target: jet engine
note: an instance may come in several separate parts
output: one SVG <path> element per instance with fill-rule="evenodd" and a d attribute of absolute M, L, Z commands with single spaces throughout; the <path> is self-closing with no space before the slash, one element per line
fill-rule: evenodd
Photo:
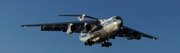
<path fill-rule="evenodd" d="M 127 29 L 123 29 L 123 36 L 125 36 L 131 33 L 131 31 Z"/>
<path fill-rule="evenodd" d="M 90 31 L 92 29 L 91 25 L 86 25 L 85 28 L 85 30 Z"/>
<path fill-rule="evenodd" d="M 76 26 L 71 23 L 70 23 L 66 32 L 68 34 L 72 34 L 75 30 L 76 32 Z"/>
<path fill-rule="evenodd" d="M 123 36 L 127 36 L 125 37 L 129 40 L 135 39 L 140 40 L 141 39 L 141 35 L 137 32 L 135 31 L 131 31 L 127 29 L 123 29 Z"/>
<path fill-rule="evenodd" d="M 125 28 L 124 30 L 123 28 L 123 34 L 121 35 L 125 36 L 128 40 L 130 40 L 134 39 L 133 34 L 131 30 Z"/>
<path fill-rule="evenodd" d="M 90 25 L 86 23 L 85 23 L 82 31 L 80 32 L 86 33 L 92 29 L 91 25 Z"/>
<path fill-rule="evenodd" d="M 141 39 L 141 35 L 137 32 L 133 32 L 133 38 L 139 40 Z"/>

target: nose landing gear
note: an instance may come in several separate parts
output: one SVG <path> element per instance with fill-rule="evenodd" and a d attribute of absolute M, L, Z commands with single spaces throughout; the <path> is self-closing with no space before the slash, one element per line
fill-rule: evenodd
<path fill-rule="evenodd" d="M 94 43 L 94 41 L 88 41 L 84 43 L 84 44 L 88 46 L 92 46 Z"/>
<path fill-rule="evenodd" d="M 100 45 L 103 47 L 107 47 L 112 46 L 112 43 L 110 42 L 105 42 Z"/>

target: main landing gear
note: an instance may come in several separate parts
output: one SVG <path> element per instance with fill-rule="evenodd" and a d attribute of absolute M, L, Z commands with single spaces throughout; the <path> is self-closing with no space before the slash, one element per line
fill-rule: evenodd
<path fill-rule="evenodd" d="M 92 41 L 88 41 L 84 43 L 84 44 L 88 46 L 91 46 L 95 43 Z"/>
<path fill-rule="evenodd" d="M 112 43 L 107 41 L 104 42 L 100 45 L 103 47 L 107 47 L 112 46 Z M 88 41 L 84 43 L 84 45 L 89 46 L 91 46 L 95 44 L 96 43 L 92 41 Z"/>
<path fill-rule="evenodd" d="M 105 42 L 100 45 L 103 47 L 107 47 L 112 46 L 112 43 L 110 42 Z"/>

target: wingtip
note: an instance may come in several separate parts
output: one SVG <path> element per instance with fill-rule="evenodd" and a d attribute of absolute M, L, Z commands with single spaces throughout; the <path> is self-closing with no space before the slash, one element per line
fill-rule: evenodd
<path fill-rule="evenodd" d="M 25 25 L 21 25 L 21 27 L 27 27 Z"/>
<path fill-rule="evenodd" d="M 59 13 L 58 16 L 61 16 Z"/>
<path fill-rule="evenodd" d="M 157 40 L 159 38 L 153 38 L 153 40 Z"/>

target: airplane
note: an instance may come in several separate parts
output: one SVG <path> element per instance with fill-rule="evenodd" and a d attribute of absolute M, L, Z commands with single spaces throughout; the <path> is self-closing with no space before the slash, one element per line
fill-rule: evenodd
<path fill-rule="evenodd" d="M 155 37 L 141 32 L 128 27 L 123 25 L 123 19 L 119 16 L 113 16 L 107 19 L 100 19 L 90 16 L 89 16 L 85 14 L 63 14 L 58 16 L 77 16 L 79 21 L 63 22 L 50 23 L 34 24 L 30 24 L 20 26 L 22 27 L 34 27 L 38 26 L 41 27 L 41 31 L 59 31 L 66 32 L 68 34 L 76 33 L 80 33 L 79 39 L 85 44 L 83 45 L 90 46 L 91 46 L 95 44 L 101 44 L 102 47 L 107 47 L 112 46 L 112 43 L 108 41 L 110 40 L 108 39 L 115 39 L 115 37 L 124 37 L 128 39 L 126 40 L 132 40 L 134 39 L 139 40 L 142 38 L 140 37 L 145 37 L 153 40 L 157 40 L 158 38 Z M 93 20 L 85 20 L 85 18 L 89 18 Z"/>

